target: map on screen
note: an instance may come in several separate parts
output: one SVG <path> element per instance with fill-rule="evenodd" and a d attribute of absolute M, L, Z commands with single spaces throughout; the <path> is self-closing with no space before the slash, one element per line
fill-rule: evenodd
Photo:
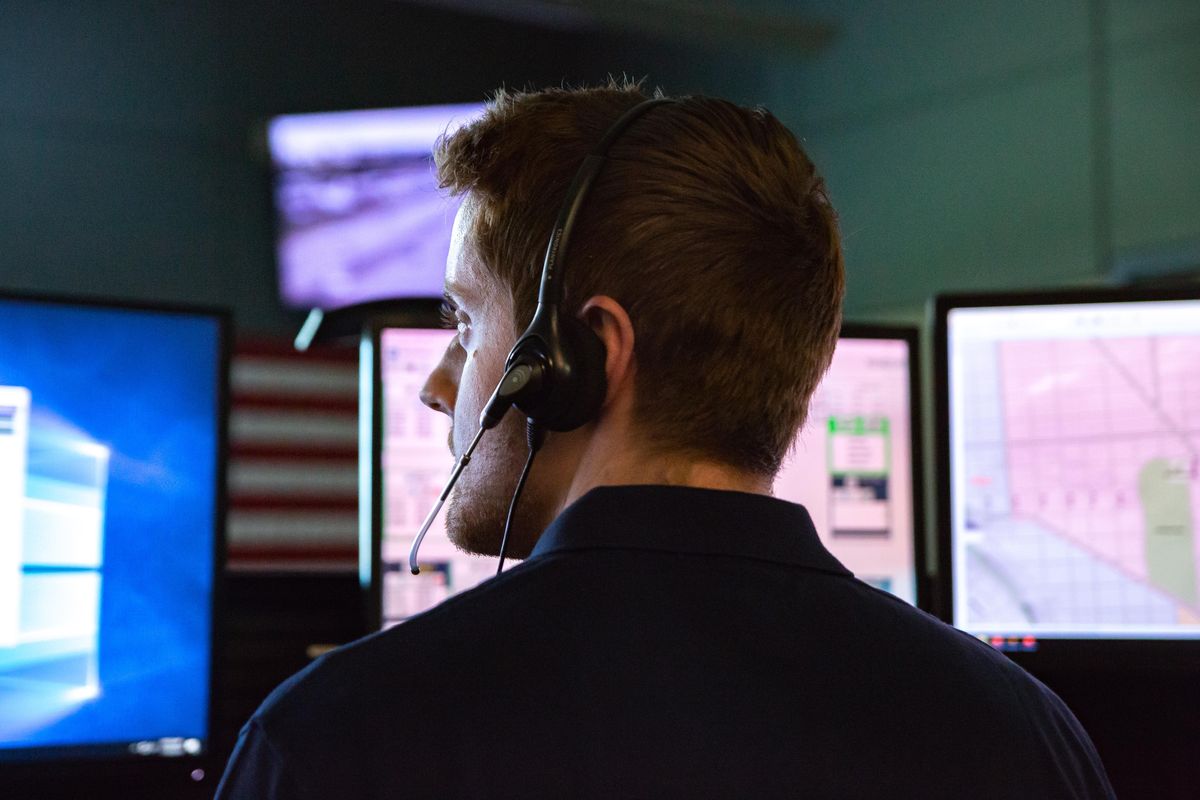
<path fill-rule="evenodd" d="M 1200 300 L 950 309 L 947 318 L 951 423 L 953 604 L 954 624 L 976 634 L 1022 634 L 1048 638 L 1200 638 L 1197 532 L 1200 513 Z"/>
<path fill-rule="evenodd" d="M 776 479 L 775 496 L 806 506 L 826 547 L 860 578 L 911 603 L 916 601 L 911 447 L 910 354 L 907 339 L 841 339 L 830 369 L 814 396 L 808 422 Z M 410 547 L 424 516 L 434 504 L 454 463 L 447 446 L 450 420 L 420 404 L 418 392 L 455 332 L 449 330 L 384 328 L 379 335 L 382 424 L 381 462 L 382 522 L 379 584 L 382 626 L 387 628 L 495 575 L 496 559 L 460 553 L 447 539 L 442 516 L 433 525 L 421 548 L 421 574 L 413 576 L 406 565 Z"/>

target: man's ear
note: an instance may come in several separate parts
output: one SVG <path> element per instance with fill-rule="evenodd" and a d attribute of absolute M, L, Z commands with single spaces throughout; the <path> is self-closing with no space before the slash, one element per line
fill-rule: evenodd
<path fill-rule="evenodd" d="M 580 317 L 605 345 L 607 389 L 604 405 L 611 403 L 616 396 L 632 386 L 635 368 L 634 347 L 634 330 L 628 314 L 622 305 L 610 296 L 598 295 L 589 299 L 582 307 Z"/>

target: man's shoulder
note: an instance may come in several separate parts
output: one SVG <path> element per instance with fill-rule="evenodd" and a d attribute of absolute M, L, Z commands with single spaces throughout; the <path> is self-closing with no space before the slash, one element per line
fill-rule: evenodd
<path fill-rule="evenodd" d="M 409 760 L 425 745 L 430 726 L 429 701 L 435 699 L 445 704 L 453 697 L 450 663 L 468 656 L 463 651 L 476 638 L 472 627 L 486 623 L 490 597 L 511 579 L 486 583 L 400 625 L 367 636 L 324 655 L 279 685 L 261 704 L 242 731 L 218 793 L 218 798 L 367 796 L 386 783 L 379 775 L 389 762 L 388 754 L 404 753 Z"/>
<path fill-rule="evenodd" d="M 894 596 L 861 583 L 858 589 L 879 612 L 868 624 L 876 626 L 875 636 L 887 628 L 893 644 L 905 641 L 910 645 L 913 657 L 911 661 L 893 652 L 890 658 L 914 671 L 908 674 L 920 676 L 923 683 L 967 695 L 980 694 L 988 696 L 992 702 L 1009 710 L 1014 721 L 1024 719 L 1028 710 L 1058 713 L 1066 709 L 1053 692 L 1019 665 L 987 643 Z"/>
<path fill-rule="evenodd" d="M 519 613 L 542 578 L 537 564 L 523 565 L 450 598 L 439 605 L 386 630 L 373 633 L 327 653 L 279 685 L 254 714 L 256 722 L 273 735 L 310 728 L 316 719 L 347 720 L 349 711 L 381 715 L 390 713 L 403 714 L 406 700 L 441 689 L 448 679 L 447 666 L 456 664 L 458 671 L 484 668 L 483 657 L 490 647 L 503 645 L 502 631 L 512 616 Z"/>
<path fill-rule="evenodd" d="M 1111 797 L 1101 760 L 1085 730 L 1060 697 L 1041 681 L 987 643 L 895 599 L 890 597 L 894 610 L 906 621 L 899 627 L 916 634 L 914 644 L 928 649 L 918 664 L 910 665 L 913 675 L 919 675 L 932 714 L 940 703 L 953 702 L 975 720 L 976 743 L 988 739 L 995 748 L 992 758 L 1006 762 L 1041 787 L 1053 786 L 1061 797 Z M 961 733 L 968 739 L 967 727 Z"/>

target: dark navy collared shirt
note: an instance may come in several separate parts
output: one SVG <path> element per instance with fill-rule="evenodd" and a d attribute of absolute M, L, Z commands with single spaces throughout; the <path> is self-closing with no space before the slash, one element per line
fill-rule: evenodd
<path fill-rule="evenodd" d="M 1095 750 L 1072 714 L 1052 692 L 990 647 L 857 580 L 823 547 L 804 508 L 765 496 L 665 486 L 626 486 L 594 489 L 558 517 L 523 564 L 395 628 L 338 649 L 278 687 L 246 725 L 218 793 L 218 798 L 527 797 L 1104 798 L 1113 796 Z"/>

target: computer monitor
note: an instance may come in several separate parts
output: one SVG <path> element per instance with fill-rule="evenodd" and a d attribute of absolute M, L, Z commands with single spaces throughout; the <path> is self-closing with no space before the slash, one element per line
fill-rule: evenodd
<path fill-rule="evenodd" d="M 806 505 L 826 546 L 861 578 L 914 604 L 923 597 L 917 576 L 923 561 L 919 476 L 913 466 L 918 444 L 914 409 L 916 329 L 846 325 L 829 373 L 813 399 L 809 421 L 774 485 L 777 496 Z M 376 625 L 387 628 L 495 575 L 496 559 L 461 553 L 448 541 L 441 516 L 422 545 L 422 574 L 413 577 L 407 566 L 408 553 L 419 526 L 437 498 L 454 464 L 448 449 L 449 419 L 422 406 L 417 393 L 454 334 L 438 327 L 431 306 L 400 320 L 378 324 L 364 339 L 364 430 L 362 524 L 363 580 L 369 587 L 369 614 Z"/>
<path fill-rule="evenodd" d="M 267 139 L 272 165 L 277 228 L 276 251 L 281 296 L 287 305 L 300 308 L 334 308 L 398 295 L 440 297 L 451 228 L 459 202 L 438 188 L 431 152 L 438 137 L 481 113 L 481 103 L 287 115 L 276 117 L 268 122 Z"/>
<path fill-rule="evenodd" d="M 64 777 L 68 763 L 107 761 L 170 762 L 179 782 L 198 780 L 211 747 L 214 594 L 221 549 L 227 357 L 226 316 L 215 312 L 0 295 L 0 788 L 41 768 L 51 782 Z M 91 786 L 102 785 L 101 772 L 89 772 Z"/>
<path fill-rule="evenodd" d="M 421 574 L 413 576 L 406 564 L 412 541 L 428 511 L 433 507 L 455 462 L 448 447 L 450 419 L 422 405 L 418 392 L 456 333 L 441 325 L 436 302 L 411 301 L 407 317 L 378 320 L 364 333 L 360 365 L 363 376 L 359 415 L 363 425 L 360 486 L 360 549 L 362 580 L 369 590 L 368 616 L 375 627 L 386 628 L 433 607 L 450 596 L 474 586 L 496 573 L 495 559 L 461 553 L 448 541 L 442 512 L 430 530 L 421 550 Z"/>
<path fill-rule="evenodd" d="M 939 464 L 941 506 L 939 578 L 943 586 L 942 609 L 951 623 L 1013 653 L 1098 655 L 1097 644 L 1124 642 L 1124 653 L 1145 652 L 1145 642 L 1200 642 L 1197 530 L 1200 520 L 1200 292 L 1091 291 L 937 297 L 934 306 L 938 366 Z"/>
<path fill-rule="evenodd" d="M 805 505 L 826 548 L 859 578 L 914 605 L 924 605 L 927 593 L 924 584 L 924 523 L 920 465 L 917 329 L 846 324 L 843 329 L 830 367 L 813 396 L 807 422 L 775 480 L 775 496 Z"/>

